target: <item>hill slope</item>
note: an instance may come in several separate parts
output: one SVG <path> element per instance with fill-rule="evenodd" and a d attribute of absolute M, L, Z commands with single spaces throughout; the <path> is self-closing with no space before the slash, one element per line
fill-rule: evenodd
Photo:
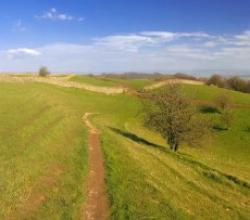
<path fill-rule="evenodd" d="M 183 145 L 177 154 L 170 152 L 163 138 L 144 127 L 140 116 L 141 106 L 139 99 L 127 94 L 107 95 L 71 88 L 66 88 L 45 84 L 25 81 L 21 83 L 15 82 L 1 82 L 0 93 L 0 156 L 0 187 L 1 193 L 0 218 L 14 217 L 41 219 L 73 218 L 78 220 L 81 204 L 86 200 L 86 176 L 88 167 L 87 160 L 87 131 L 81 120 L 82 116 L 85 112 L 100 113 L 92 118 L 93 122 L 102 132 L 102 146 L 105 157 L 106 178 L 111 204 L 112 217 L 116 219 L 141 219 L 146 218 L 167 219 L 246 219 L 250 216 L 249 161 L 249 149 L 250 143 L 248 125 L 250 118 L 250 95 L 228 91 L 233 98 L 234 104 L 232 110 L 236 116 L 232 129 L 224 131 L 214 130 L 204 139 L 200 145 L 191 147 Z M 194 105 L 211 104 L 213 99 L 221 90 L 216 88 L 199 85 L 185 85 L 182 91 L 192 98 Z M 216 113 L 206 113 L 205 117 L 217 117 Z"/>

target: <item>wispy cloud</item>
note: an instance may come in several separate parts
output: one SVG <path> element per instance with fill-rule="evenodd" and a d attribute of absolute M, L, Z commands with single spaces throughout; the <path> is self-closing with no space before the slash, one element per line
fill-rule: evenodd
<path fill-rule="evenodd" d="M 17 20 L 14 24 L 12 29 L 13 31 L 22 32 L 26 31 L 27 29 L 24 25 L 21 19 Z"/>
<path fill-rule="evenodd" d="M 250 46 L 250 31 L 248 31 L 250 30 L 246 31 L 243 33 L 239 35 L 236 35 L 235 38 L 237 42 L 237 45 L 244 46 Z"/>
<path fill-rule="evenodd" d="M 60 13 L 56 8 L 53 8 L 49 9 L 49 10 L 45 12 L 40 15 L 35 16 L 36 18 L 41 19 L 51 20 L 58 21 L 77 21 L 81 22 L 85 20 L 84 19 L 83 17 L 77 17 L 64 13 Z"/>
<path fill-rule="evenodd" d="M 160 38 L 167 41 L 171 41 L 180 38 L 211 38 L 212 36 L 204 32 L 171 32 L 153 31 L 145 31 L 140 33 L 145 36 L 156 37 Z"/>
<path fill-rule="evenodd" d="M 18 48 L 16 49 L 11 49 L 6 51 L 7 57 L 10 59 L 21 59 L 29 57 L 35 57 L 40 55 L 42 54 L 38 51 L 34 49 L 24 48 Z"/>
<path fill-rule="evenodd" d="M 150 37 L 133 34 L 129 34 L 131 35 L 117 35 L 109 36 L 101 38 L 95 39 L 95 45 L 101 47 L 103 47 L 115 50 L 121 50 L 134 52 L 138 51 L 138 48 L 148 45 L 150 45 L 154 43 L 154 40 Z"/>

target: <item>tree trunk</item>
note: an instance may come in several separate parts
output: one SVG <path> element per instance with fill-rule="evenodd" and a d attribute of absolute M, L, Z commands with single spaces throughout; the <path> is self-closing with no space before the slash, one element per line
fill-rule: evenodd
<path fill-rule="evenodd" d="M 177 143 L 173 143 L 170 145 L 170 149 L 175 152 L 178 150 L 179 146 L 179 144 Z"/>
<path fill-rule="evenodd" d="M 178 150 L 179 146 L 179 144 L 177 142 L 175 145 L 175 152 Z"/>

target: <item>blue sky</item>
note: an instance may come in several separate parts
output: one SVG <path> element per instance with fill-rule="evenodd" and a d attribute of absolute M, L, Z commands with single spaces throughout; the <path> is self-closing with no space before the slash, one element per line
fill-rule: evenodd
<path fill-rule="evenodd" d="M 250 1 L 245 0 L 117 0 L 6 0 L 0 0 L 0 71 L 35 71 L 42 65 L 48 66 L 52 71 L 61 72 L 107 72 L 135 71 L 152 72 L 156 71 L 169 72 L 183 71 L 200 74 L 216 72 L 235 73 L 250 73 Z"/>

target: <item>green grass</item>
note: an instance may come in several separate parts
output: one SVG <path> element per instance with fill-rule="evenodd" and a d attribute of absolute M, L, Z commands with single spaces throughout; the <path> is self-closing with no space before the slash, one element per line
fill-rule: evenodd
<path fill-rule="evenodd" d="M 0 153 L 1 157 L 0 164 L 0 201 L 1 199 L 0 213 L 1 219 L 10 216 L 14 218 L 25 218 L 25 214 L 29 219 L 36 213 L 37 218 L 44 219 L 43 217 L 50 216 L 55 219 L 68 213 L 75 215 L 75 209 L 85 197 L 82 191 L 83 183 L 87 169 L 86 130 L 79 119 L 82 113 L 79 108 L 74 109 L 67 97 L 67 94 L 50 86 L 32 83 L 21 84 L 13 83 L 1 83 L 0 96 L 0 116 L 1 120 L 0 129 Z M 43 194 L 46 198 L 44 203 L 40 205 L 39 199 Z M 22 214 L 20 210 L 26 206 L 29 212 Z"/>
<path fill-rule="evenodd" d="M 113 219 L 141 219 L 146 218 L 163 219 L 246 219 L 249 215 L 249 208 L 248 199 L 250 195 L 248 179 L 249 173 L 249 165 L 244 162 L 249 161 L 249 156 L 239 158 L 244 154 L 233 155 L 240 152 L 231 146 L 224 145 L 223 151 L 214 150 L 220 143 L 215 146 L 208 146 L 204 145 L 202 149 L 184 147 L 179 153 L 175 154 L 169 151 L 161 137 L 144 129 L 131 118 L 131 122 L 124 125 L 119 128 L 122 132 L 115 132 L 111 130 L 105 130 L 103 137 L 103 145 L 107 163 L 109 192 L 111 200 L 113 203 Z M 233 160 L 238 157 L 237 161 Z M 246 144 L 250 142 L 243 142 Z"/>
<path fill-rule="evenodd" d="M 233 103 L 236 104 L 244 104 L 250 106 L 250 95 L 246 93 L 242 93 L 240 92 L 234 91 L 227 89 L 218 88 L 214 86 L 200 85 L 187 85 L 187 84 L 182 86 L 183 90 L 183 92 L 189 96 L 190 97 L 194 99 L 209 101 L 214 101 L 215 97 L 222 93 L 228 94 L 231 98 Z"/>
<path fill-rule="evenodd" d="M 103 128 L 103 146 L 106 160 L 107 176 L 110 198 L 112 202 L 112 219 L 142 219 L 146 218 L 159 219 L 247 219 L 250 213 L 249 208 L 250 184 L 249 184 L 250 138 L 246 123 L 250 120 L 250 109 L 241 108 L 233 109 L 235 120 L 231 129 L 224 131 L 214 131 L 207 135 L 198 146 L 189 146 L 183 145 L 179 153 L 175 154 L 169 151 L 164 141 L 159 135 L 144 128 L 137 114 L 140 108 L 138 104 L 133 112 L 121 123 L 114 127 L 120 130 L 108 129 L 106 127 L 113 127 L 111 118 L 106 126 L 104 118 L 96 119 L 96 123 Z M 221 90 L 204 86 L 195 86 L 185 85 L 183 88 L 187 95 L 195 99 L 212 101 Z M 232 95 L 234 103 L 247 104 L 250 95 L 227 91 Z M 216 113 L 208 117 L 217 117 Z"/>
<path fill-rule="evenodd" d="M 3 83 L 2 81 L 0 91 L 0 158 L 0 198 L 1 202 L 0 209 L 0 219 L 10 217 L 31 218 L 34 214 L 37 219 L 55 219 L 62 218 L 66 219 L 75 218 L 79 215 L 79 207 L 85 198 L 85 191 L 84 186 L 87 170 L 87 155 L 86 130 L 81 119 L 85 112 L 94 112 L 103 114 L 110 113 L 115 110 L 118 115 L 124 110 L 120 106 L 125 105 L 131 98 L 125 95 L 115 96 L 110 96 L 87 92 L 76 89 L 67 89 L 45 84 L 33 83 L 28 82 L 22 83 Z M 42 194 L 46 198 L 44 202 L 40 202 Z M 54 172 L 59 174 L 54 176 Z M 30 211 L 22 212 L 27 209 Z"/>
<path fill-rule="evenodd" d="M 71 78 L 72 81 L 83 83 L 86 83 L 97 86 L 105 86 L 109 87 L 116 86 L 121 85 L 119 84 L 123 81 L 121 80 L 112 79 L 101 77 L 96 77 L 81 75 L 76 75 Z"/>
<path fill-rule="evenodd" d="M 85 185 L 87 169 L 87 154 L 86 129 L 80 119 L 85 112 L 100 113 L 91 119 L 102 131 L 102 147 L 105 158 L 106 176 L 109 197 L 111 201 L 111 211 L 113 219 L 246 219 L 250 216 L 249 205 L 250 188 L 249 184 L 250 174 L 249 160 L 250 137 L 247 123 L 250 121 L 250 109 L 246 107 L 250 102 L 250 95 L 226 90 L 233 98 L 233 102 L 244 106 L 232 109 L 235 119 L 231 129 L 222 131 L 214 130 L 204 138 L 199 145 L 190 147 L 183 144 L 179 152 L 175 154 L 169 151 L 164 139 L 156 133 L 149 130 L 144 127 L 140 116 L 141 106 L 139 99 L 125 94 L 107 96 L 82 90 L 66 88 L 36 83 L 27 82 L 23 83 L 1 83 L 0 92 L 0 201 L 0 218 L 25 215 L 37 219 L 78 219 L 81 205 L 86 197 Z M 183 91 L 195 100 L 202 100 L 211 102 L 221 90 L 215 87 L 184 85 Z M 24 214 L 22 210 L 27 204 L 31 203 L 30 198 L 42 196 L 46 198 L 39 207 L 38 205 Z M 103 82 L 98 77 L 94 83 L 89 78 L 82 81 L 101 86 L 117 86 L 121 82 Z M 148 82 L 132 80 L 128 83 L 138 89 Z M 218 117 L 218 113 L 210 113 L 203 116 L 214 118 Z"/>

